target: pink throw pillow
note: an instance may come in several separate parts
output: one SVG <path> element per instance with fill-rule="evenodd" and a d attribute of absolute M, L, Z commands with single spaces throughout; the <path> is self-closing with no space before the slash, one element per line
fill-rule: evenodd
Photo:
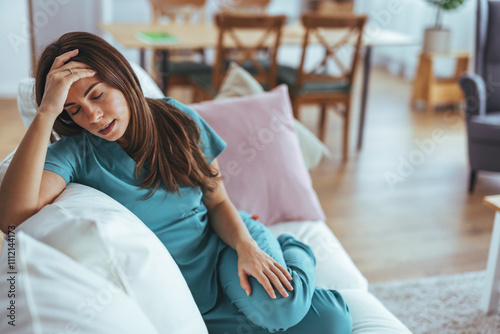
<path fill-rule="evenodd" d="M 256 95 L 211 101 L 191 105 L 205 120 L 227 143 L 227 147 L 217 158 L 229 197 L 237 208 L 259 216 L 259 220 L 266 225 L 289 221 L 314 220 L 325 220 L 325 216 L 313 187 L 309 173 L 302 158 L 299 143 L 294 129 L 292 109 L 286 85 L 281 85 L 269 92 Z"/>

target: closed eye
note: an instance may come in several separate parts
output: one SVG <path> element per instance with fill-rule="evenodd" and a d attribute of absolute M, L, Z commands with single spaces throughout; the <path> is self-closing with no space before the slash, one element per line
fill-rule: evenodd
<path fill-rule="evenodd" d="M 101 92 L 99 95 L 91 99 L 95 100 L 99 99 L 101 96 L 102 98 L 102 96 L 104 92 Z"/>
<path fill-rule="evenodd" d="M 92 99 L 92 100 L 96 100 L 101 98 L 103 96 L 104 92 L 101 92 L 99 95 L 93 98 Z M 81 108 L 80 106 L 77 110 L 72 113 L 71 114 L 70 112 L 71 116 L 75 116 L 80 110 Z"/>
<path fill-rule="evenodd" d="M 80 107 L 74 112 L 70 113 L 72 117 L 73 116 L 74 116 L 80 111 L 81 107 Z"/>

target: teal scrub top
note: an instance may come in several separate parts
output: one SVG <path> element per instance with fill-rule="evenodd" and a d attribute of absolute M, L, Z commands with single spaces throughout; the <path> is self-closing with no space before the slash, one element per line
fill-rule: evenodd
<path fill-rule="evenodd" d="M 180 186 L 180 194 L 168 192 L 163 185 L 147 200 L 140 199 L 148 194 L 148 189 L 139 189 L 140 181 L 136 178 L 135 169 L 136 163 L 117 143 L 95 136 L 84 130 L 81 134 L 73 137 L 64 137 L 49 146 L 44 169 L 60 174 L 68 182 L 80 183 L 102 191 L 119 202 L 131 211 L 148 227 L 152 230 L 170 252 L 183 274 L 202 313 L 208 311 L 215 305 L 218 293 L 217 274 L 216 266 L 219 252 L 227 246 L 208 225 L 207 209 L 202 201 L 202 192 L 199 188 Z M 201 132 L 200 147 L 209 162 L 216 158 L 227 145 L 193 109 L 171 98 L 165 98 L 164 100 L 189 116 L 196 122 Z"/>

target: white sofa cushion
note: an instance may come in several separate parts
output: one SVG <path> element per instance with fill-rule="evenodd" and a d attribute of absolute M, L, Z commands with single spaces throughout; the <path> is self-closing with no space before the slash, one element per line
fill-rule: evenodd
<path fill-rule="evenodd" d="M 286 233 L 294 235 L 298 239 L 307 244 L 311 247 L 315 255 L 317 261 L 316 270 L 316 286 L 326 289 L 358 289 L 367 291 L 368 287 L 368 283 L 366 279 L 352 261 L 338 240 L 327 225 L 321 221 L 301 221 L 299 222 L 289 222 L 277 224 L 269 227 L 272 233 L 276 236 Z"/>
<path fill-rule="evenodd" d="M 357 289 L 342 289 L 339 290 L 350 310 L 353 324 L 352 334 L 412 334 L 391 312 L 386 309 L 378 299 L 369 292 Z"/>
<path fill-rule="evenodd" d="M 25 233 L 15 231 L 10 240 L 4 240 L 0 265 L 1 278 L 0 283 L 2 310 L 2 318 L 0 322 L 0 333 L 34 334 L 53 333 L 82 333 L 105 334 L 113 333 L 134 334 L 138 333 L 153 334 L 159 333 L 134 301 L 108 281 L 56 250 L 32 238 Z"/>
<path fill-rule="evenodd" d="M 58 250 L 103 278 L 109 281 L 133 299 L 137 303 L 160 333 L 207 333 L 206 327 L 200 314 L 185 280 L 173 259 L 165 247 L 148 227 L 127 209 L 109 196 L 95 189 L 79 184 L 70 184 L 52 204 L 46 206 L 39 212 L 21 224 L 17 229 Z"/>

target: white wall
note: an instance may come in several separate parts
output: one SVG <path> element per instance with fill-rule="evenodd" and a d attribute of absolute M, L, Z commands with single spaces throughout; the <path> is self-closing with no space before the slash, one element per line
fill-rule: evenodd
<path fill-rule="evenodd" d="M 97 26 L 101 19 L 101 0 L 33 0 L 34 5 L 33 8 L 35 27 L 37 27 L 36 35 L 37 55 L 43 50 L 44 46 L 56 39 L 66 32 L 75 31 L 85 31 L 98 34 L 99 30 Z"/>
<path fill-rule="evenodd" d="M 29 36 L 26 1 L 0 1 L 0 96 L 15 96 L 17 89 L 17 83 L 23 78 L 27 77 L 30 71 Z"/>
<path fill-rule="evenodd" d="M 27 1 L 0 1 L 0 96 L 15 96 L 17 91 L 17 85 L 20 80 L 31 75 L 31 60 Z M 79 30 L 98 33 L 97 23 L 101 20 L 101 0 L 87 0 L 83 1 L 73 0 L 33 0 L 33 15 L 37 54 L 42 50 L 44 46 L 66 32 Z"/>
<path fill-rule="evenodd" d="M 356 12 L 369 14 L 370 24 L 383 28 L 394 30 L 410 35 L 421 41 L 426 27 L 434 26 L 436 8 L 423 0 L 356 0 Z M 442 21 L 443 27 L 451 29 L 450 49 L 468 51 L 472 56 L 474 41 L 476 6 L 476 0 L 466 0 L 463 6 L 455 10 L 443 13 Z M 374 64 L 386 66 L 392 72 L 396 74 L 404 74 L 408 79 L 413 78 L 418 60 L 418 55 L 421 49 L 421 44 L 408 47 L 382 47 L 374 48 L 373 57 Z M 445 75 L 452 72 L 452 62 L 444 60 L 436 65 L 438 75 Z"/>

